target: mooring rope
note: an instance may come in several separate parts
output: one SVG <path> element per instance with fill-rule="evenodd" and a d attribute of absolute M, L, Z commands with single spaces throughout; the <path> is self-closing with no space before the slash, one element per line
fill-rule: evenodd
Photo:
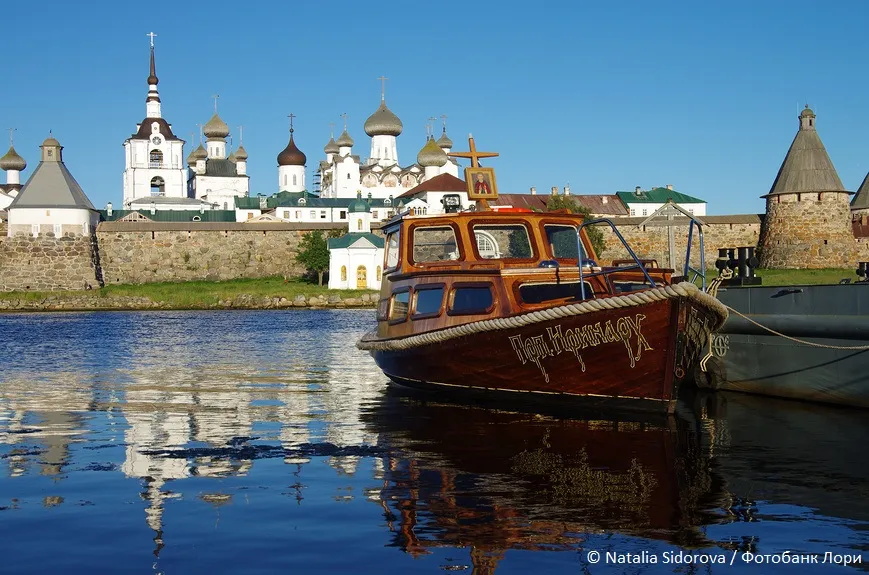
<path fill-rule="evenodd" d="M 478 321 L 437 331 L 389 340 L 376 340 L 376 334 L 367 334 L 357 344 L 358 348 L 364 350 L 389 351 L 402 350 L 445 341 L 464 336 L 484 332 L 515 328 L 562 318 L 606 310 L 635 307 L 678 297 L 695 299 L 702 305 L 715 311 L 719 321 L 710 330 L 714 332 L 722 326 L 728 316 L 727 308 L 716 298 L 708 294 L 689 281 L 677 284 L 653 288 L 645 291 L 586 301 L 526 313 L 516 316 Z"/>
<path fill-rule="evenodd" d="M 784 338 L 794 342 L 809 346 L 829 349 L 833 349 L 850 351 L 869 350 L 869 345 L 855 346 L 841 346 L 818 343 L 804 340 L 786 335 L 763 325 L 731 307 L 724 304 L 728 310 L 745 319 L 755 325 L 773 334 Z"/>

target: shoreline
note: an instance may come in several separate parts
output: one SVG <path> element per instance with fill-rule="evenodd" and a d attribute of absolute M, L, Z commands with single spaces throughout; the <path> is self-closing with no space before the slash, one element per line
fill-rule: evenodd
<path fill-rule="evenodd" d="M 304 309 L 372 309 L 376 307 L 377 295 L 365 294 L 359 297 L 341 297 L 337 295 L 322 296 L 314 295 L 297 295 L 291 299 L 282 297 L 240 294 L 220 300 L 216 303 L 196 305 L 176 305 L 166 301 L 158 301 L 142 296 L 111 296 L 100 294 L 71 293 L 62 295 L 52 295 L 40 298 L 16 297 L 0 299 L 0 313 L 18 313 L 102 311 L 167 311 L 248 310 Z"/>

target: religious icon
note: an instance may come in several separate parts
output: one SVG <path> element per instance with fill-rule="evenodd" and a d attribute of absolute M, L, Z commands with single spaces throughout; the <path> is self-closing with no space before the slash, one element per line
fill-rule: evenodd
<path fill-rule="evenodd" d="M 497 190 L 495 180 L 494 168 L 473 167 L 465 168 L 465 177 L 467 184 L 468 198 L 473 200 L 484 199 L 492 199 L 497 198 Z"/>

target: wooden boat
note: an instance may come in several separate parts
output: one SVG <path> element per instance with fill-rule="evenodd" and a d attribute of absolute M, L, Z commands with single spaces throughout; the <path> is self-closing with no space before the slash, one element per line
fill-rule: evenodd
<path fill-rule="evenodd" d="M 492 396 L 524 403 L 577 401 L 598 407 L 673 413 L 678 385 L 708 343 L 709 335 L 724 323 L 728 312 L 719 302 L 692 283 L 674 278 L 672 269 L 658 269 L 654 263 L 639 260 L 610 220 L 585 221 L 581 215 L 514 209 L 489 211 L 484 198 L 481 210 L 437 215 L 400 214 L 385 224 L 386 245 L 376 331 L 366 334 L 356 346 L 370 351 L 379 367 L 396 384 L 446 393 Z M 608 224 L 633 258 L 629 265 L 599 266 L 585 227 L 599 223 Z"/>

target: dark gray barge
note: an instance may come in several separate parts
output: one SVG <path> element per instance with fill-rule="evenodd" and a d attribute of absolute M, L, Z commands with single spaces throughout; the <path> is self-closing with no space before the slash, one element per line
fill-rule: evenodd
<path fill-rule="evenodd" d="M 719 288 L 718 299 L 744 316 L 731 312 L 726 324 L 712 337 L 713 358 L 708 362 L 706 373 L 694 373 L 698 386 L 855 407 L 869 408 L 869 281 L 829 285 L 799 285 L 784 287 L 750 285 Z"/>

